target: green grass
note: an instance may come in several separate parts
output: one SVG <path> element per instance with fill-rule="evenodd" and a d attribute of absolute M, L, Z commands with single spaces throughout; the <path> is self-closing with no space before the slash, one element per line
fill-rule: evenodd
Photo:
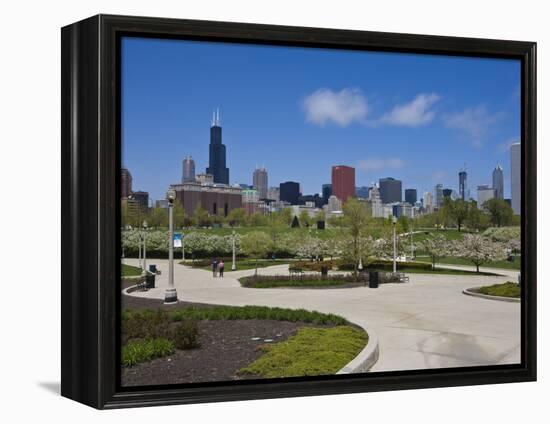
<path fill-rule="evenodd" d="M 122 264 L 121 271 L 122 277 L 140 276 L 142 273 L 142 269 L 138 267 Z"/>
<path fill-rule="evenodd" d="M 248 366 L 240 370 L 239 374 L 250 374 L 257 375 L 267 378 L 274 378 L 323 375 L 334 374 L 354 358 L 366 345 L 368 341 L 368 336 L 364 331 L 348 326 L 329 328 L 300 328 L 296 335 L 283 342 L 263 345 L 261 349 L 265 352 L 261 357 Z"/>
<path fill-rule="evenodd" d="M 499 276 L 499 274 L 488 272 L 480 272 L 478 273 L 474 271 L 464 270 L 456 270 L 452 269 L 438 268 L 436 263 L 436 269 L 427 271 L 428 270 L 421 270 L 413 268 L 403 268 L 398 270 L 398 272 L 402 272 L 406 274 L 427 274 L 450 275 L 455 275 L 486 276 Z"/>
<path fill-rule="evenodd" d="M 482 287 L 476 290 L 478 292 L 482 294 L 494 296 L 506 297 L 515 298 L 520 298 L 521 294 L 521 289 L 519 285 L 510 281 L 505 283 Z"/>
<path fill-rule="evenodd" d="M 175 352 L 174 344 L 169 340 L 162 338 L 154 338 L 156 339 L 132 340 L 122 347 L 122 365 L 125 367 L 130 367 L 140 363 L 150 361 L 156 358 L 168 356 Z"/>
<path fill-rule="evenodd" d="M 255 261 L 251 259 L 239 259 L 236 263 L 236 270 L 238 271 L 251 269 L 255 269 L 256 265 Z M 287 264 L 291 261 L 287 260 L 277 260 L 260 259 L 258 262 L 258 268 L 264 268 L 269 266 L 278 265 L 282 265 Z M 199 262 L 196 267 L 191 260 L 184 261 L 180 261 L 179 264 L 191 266 L 205 270 L 212 271 L 212 265 L 203 265 Z M 230 260 L 225 262 L 225 268 L 224 273 L 231 272 L 231 268 L 232 264 Z"/>
<path fill-rule="evenodd" d="M 413 243 L 418 243 L 424 241 L 428 237 L 432 235 L 439 234 L 444 235 L 446 239 L 450 241 L 455 240 L 459 240 L 463 238 L 464 234 L 468 233 L 468 231 L 463 230 L 459 232 L 458 230 L 454 229 L 448 229 L 444 230 L 440 229 L 413 229 L 414 232 L 418 231 L 420 232 L 412 235 Z M 408 242 L 410 240 L 410 236 L 405 236 Z"/>
<path fill-rule="evenodd" d="M 337 315 L 321 313 L 316 311 L 310 311 L 303 309 L 291 309 L 274 307 L 254 306 L 232 306 L 198 307 L 192 306 L 164 313 L 168 314 L 171 320 L 177 322 L 190 319 L 195 320 L 229 320 L 252 319 L 263 319 L 295 322 L 299 321 L 319 325 L 336 325 L 336 326 L 349 324 L 347 320 Z M 126 309 L 122 314 L 123 321 L 139 316 L 146 320 L 149 317 L 154 318 L 158 313 L 152 310 L 146 310 L 136 311 Z"/>
<path fill-rule="evenodd" d="M 505 260 L 491 262 L 481 265 L 481 267 L 500 268 L 504 269 L 508 269 L 521 270 L 521 256 L 515 256 L 514 261 L 510 262 Z M 467 260 L 462 258 L 450 257 L 446 257 L 438 259 L 437 263 L 455 265 L 459 265 L 474 266 L 471 262 Z M 430 259 L 425 258 L 427 262 Z"/>

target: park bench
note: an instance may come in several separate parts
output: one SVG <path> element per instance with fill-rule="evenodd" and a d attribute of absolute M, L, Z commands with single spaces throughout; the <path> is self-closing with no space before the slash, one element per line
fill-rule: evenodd
<path fill-rule="evenodd" d="M 291 276 L 296 275 L 302 275 L 304 274 L 304 270 L 301 268 L 299 268 L 289 267 L 289 273 Z"/>
<path fill-rule="evenodd" d="M 392 275 L 397 282 L 402 283 L 408 283 L 409 281 L 409 277 L 403 273 L 395 272 L 397 273 L 393 274 Z"/>
<path fill-rule="evenodd" d="M 136 286 L 137 290 L 140 291 L 147 291 L 147 282 L 145 278 L 144 280 L 137 283 Z"/>

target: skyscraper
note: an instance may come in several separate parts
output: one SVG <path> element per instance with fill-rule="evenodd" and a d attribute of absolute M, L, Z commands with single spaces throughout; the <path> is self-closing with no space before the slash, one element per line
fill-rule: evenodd
<path fill-rule="evenodd" d="M 229 170 L 226 166 L 226 146 L 222 142 L 222 129 L 220 125 L 219 109 L 213 115 L 212 124 L 210 130 L 209 161 L 209 166 L 206 170 L 206 173 L 213 175 L 214 183 L 229 184 Z"/>
<path fill-rule="evenodd" d="M 431 213 L 433 210 L 433 194 L 430 192 L 425 192 L 423 196 L 423 206 L 425 210 L 427 213 Z"/>
<path fill-rule="evenodd" d="M 344 203 L 351 197 L 355 197 L 355 168 L 343 165 L 332 166 L 332 194 Z"/>
<path fill-rule="evenodd" d="M 300 192 L 299 187 L 299 183 L 290 181 L 281 183 L 279 189 L 279 193 L 280 201 L 284 201 L 288 202 L 293 205 L 297 205 L 299 201 Z"/>
<path fill-rule="evenodd" d="M 327 204 L 328 202 L 329 197 L 332 195 L 332 184 L 323 184 L 322 187 L 322 195 L 324 204 Z"/>
<path fill-rule="evenodd" d="M 127 198 L 131 195 L 132 191 L 132 176 L 128 169 L 124 168 L 121 168 L 121 197 L 123 198 Z"/>
<path fill-rule="evenodd" d="M 268 190 L 268 174 L 266 168 L 256 168 L 253 173 L 253 188 L 258 191 L 260 199 L 266 199 Z"/>
<path fill-rule="evenodd" d="M 369 197 L 369 187 L 363 186 L 359 187 L 356 187 L 355 193 L 357 198 L 361 198 L 366 199 Z"/>
<path fill-rule="evenodd" d="M 493 188 L 495 192 L 495 198 L 503 200 L 504 198 L 504 185 L 503 168 L 499 165 L 501 164 L 497 164 L 497 165 L 493 171 L 492 176 Z"/>
<path fill-rule="evenodd" d="M 511 164 L 511 199 L 512 207 L 514 214 L 521 215 L 521 143 L 515 143 L 510 146 Z"/>
<path fill-rule="evenodd" d="M 459 198 L 463 200 L 468 200 L 468 195 L 467 190 L 468 192 L 467 185 L 467 171 L 463 170 L 459 172 Z"/>
<path fill-rule="evenodd" d="M 409 204 L 414 206 L 417 200 L 417 190 L 415 189 L 406 189 L 405 192 L 405 202 L 409 203 Z"/>
<path fill-rule="evenodd" d="M 479 185 L 477 189 L 477 205 L 479 209 L 483 208 L 484 203 L 491 199 L 495 198 L 495 192 L 494 188 L 489 186 L 490 185 Z"/>
<path fill-rule="evenodd" d="M 191 156 L 187 156 L 183 161 L 183 166 L 182 183 L 195 181 L 195 163 Z"/>
<path fill-rule="evenodd" d="M 443 185 L 438 183 L 435 187 L 434 191 L 434 195 L 435 201 L 434 207 L 438 208 L 442 206 L 443 202 Z"/>
<path fill-rule="evenodd" d="M 390 177 L 379 179 L 379 187 L 381 202 L 387 204 L 387 203 L 402 202 L 402 182 Z"/>

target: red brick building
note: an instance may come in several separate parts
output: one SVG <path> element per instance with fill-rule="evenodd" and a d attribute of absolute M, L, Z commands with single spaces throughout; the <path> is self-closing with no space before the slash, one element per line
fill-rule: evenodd
<path fill-rule="evenodd" d="M 344 203 L 351 197 L 355 197 L 355 168 L 343 165 L 332 166 L 332 194 Z"/>

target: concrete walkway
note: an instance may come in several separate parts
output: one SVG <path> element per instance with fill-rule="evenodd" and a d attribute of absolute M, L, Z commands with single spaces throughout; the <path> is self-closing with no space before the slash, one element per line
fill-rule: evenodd
<path fill-rule="evenodd" d="M 370 371 L 387 371 L 520 363 L 520 304 L 494 301 L 466 296 L 461 291 L 466 288 L 517 280 L 517 271 L 482 269 L 502 275 L 497 277 L 481 276 L 409 274 L 410 284 L 385 284 L 376 289 L 363 288 L 331 289 L 253 289 L 241 287 L 236 278 L 253 274 L 254 270 L 227 272 L 225 278 L 213 278 L 211 272 L 180 265 L 175 262 L 175 283 L 179 300 L 204 303 L 241 306 L 254 305 L 300 308 L 341 315 L 350 321 L 376 332 L 380 342 L 380 358 Z M 167 283 L 168 261 L 155 259 L 147 262 L 156 264 L 163 274 L 156 278 L 157 288 L 144 292 L 133 292 L 134 296 L 163 299 Z M 288 274 L 288 265 L 277 265 L 259 270 L 260 274 Z M 125 263 L 137 266 L 137 259 L 126 259 Z M 473 269 L 462 265 L 459 269 Z"/>

